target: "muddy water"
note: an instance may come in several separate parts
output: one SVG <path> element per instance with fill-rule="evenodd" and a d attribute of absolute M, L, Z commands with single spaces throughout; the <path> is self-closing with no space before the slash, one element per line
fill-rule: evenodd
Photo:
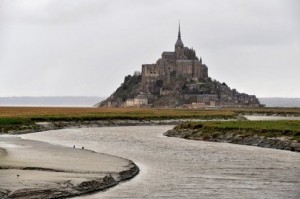
<path fill-rule="evenodd" d="M 165 137 L 161 134 L 173 126 L 133 126 L 131 127 L 112 127 L 81 129 L 69 129 L 37 133 L 24 135 L 24 138 L 40 140 L 71 147 L 75 145 L 79 147 L 83 146 L 88 149 L 119 156 L 133 160 L 139 166 L 141 170 L 140 174 L 133 179 L 109 190 L 91 195 L 79 197 L 77 198 L 131 198 L 177 198 L 224 198 L 273 199 L 300 198 L 300 153 L 247 146 L 238 145 L 187 140 L 176 138 Z"/>

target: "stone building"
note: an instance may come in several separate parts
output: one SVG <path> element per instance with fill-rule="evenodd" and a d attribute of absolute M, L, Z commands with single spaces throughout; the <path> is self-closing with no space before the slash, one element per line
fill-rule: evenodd
<path fill-rule="evenodd" d="M 197 95 L 197 103 L 201 103 L 210 104 L 211 102 L 215 102 L 218 101 L 218 96 L 214 94 L 206 94 L 202 95 Z"/>
<path fill-rule="evenodd" d="M 195 81 L 203 81 L 208 78 L 208 69 L 206 65 L 202 63 L 202 59 L 199 60 L 194 50 L 190 48 L 184 46 L 183 41 L 182 43 L 181 37 L 180 24 L 179 26 L 178 37 L 175 44 L 175 48 L 174 52 L 163 52 L 161 58 L 157 60 L 155 64 L 146 64 L 142 65 L 142 82 L 144 85 L 154 83 L 158 81 L 163 81 L 165 85 L 175 81 L 182 79 L 187 79 L 187 78 L 191 79 Z M 148 89 L 149 89 L 151 93 L 151 85 Z"/>
<path fill-rule="evenodd" d="M 136 98 L 131 99 L 127 99 L 124 104 L 124 107 L 138 107 L 147 106 L 148 104 L 148 96 L 147 96 L 143 94 L 140 94 L 135 97 Z"/>
<path fill-rule="evenodd" d="M 196 55 L 195 50 L 184 46 L 181 37 L 180 25 L 179 24 L 178 36 L 175 45 L 174 51 L 164 51 L 161 56 L 154 64 L 143 64 L 141 73 L 138 71 L 134 72 L 134 75 L 129 75 L 125 77 L 124 81 L 118 89 L 108 98 L 97 105 L 100 107 L 174 107 L 197 108 L 220 106 L 228 107 L 229 106 L 248 106 L 255 107 L 260 106 L 259 100 L 253 95 L 248 95 L 244 93 L 240 93 L 226 85 L 226 83 L 221 83 L 213 79 L 208 76 L 208 67 Z"/>

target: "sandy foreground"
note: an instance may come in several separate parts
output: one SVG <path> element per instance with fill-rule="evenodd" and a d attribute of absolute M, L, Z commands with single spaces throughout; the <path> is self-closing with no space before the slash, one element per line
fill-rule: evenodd
<path fill-rule="evenodd" d="M 4 135 L 0 137 L 0 198 L 51 198 L 68 197 L 96 191 L 104 189 L 115 185 L 120 181 L 131 178 L 138 173 L 138 167 L 132 161 L 118 157 L 86 150 L 87 146 L 83 150 L 80 146 L 74 148 L 71 145 L 69 148 L 37 141 L 25 140 L 18 137 Z"/>

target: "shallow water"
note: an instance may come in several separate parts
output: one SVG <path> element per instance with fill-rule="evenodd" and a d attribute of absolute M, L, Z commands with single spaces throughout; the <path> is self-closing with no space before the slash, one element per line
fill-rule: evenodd
<path fill-rule="evenodd" d="M 24 138 L 40 140 L 71 147 L 75 145 L 79 147 L 83 146 L 87 149 L 119 156 L 133 160 L 141 169 L 140 174 L 133 179 L 108 190 L 91 195 L 83 196 L 78 198 L 156 198 L 230 198 L 273 199 L 300 198 L 300 153 L 247 146 L 228 144 L 187 140 L 176 138 L 165 137 L 161 134 L 173 126 L 132 126 L 130 127 L 111 127 L 80 129 L 69 129 L 52 131 L 23 135 Z"/>
<path fill-rule="evenodd" d="M 300 117 L 298 116 L 279 116 L 273 115 L 275 116 L 270 116 L 254 115 L 245 115 L 243 116 L 249 120 L 257 121 L 258 120 L 300 120 Z"/>

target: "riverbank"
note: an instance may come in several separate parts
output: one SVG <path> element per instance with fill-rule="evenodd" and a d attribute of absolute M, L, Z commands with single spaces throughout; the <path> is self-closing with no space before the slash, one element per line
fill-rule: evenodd
<path fill-rule="evenodd" d="M 186 139 L 207 141 L 216 142 L 221 142 L 255 146 L 293 151 L 300 152 L 300 121 L 225 121 L 221 122 L 190 122 L 178 125 L 173 129 L 163 134 L 172 137 L 178 137 Z"/>
<path fill-rule="evenodd" d="M 176 120 L 199 119 L 203 120 L 220 119 L 236 119 L 239 115 L 229 110 L 201 110 L 179 109 L 129 108 L 77 108 L 55 107 L 0 107 L 0 134 L 11 134 L 36 132 L 53 129 L 59 129 L 67 127 L 83 127 L 90 126 L 95 127 L 110 126 L 129 125 L 170 124 L 168 123 L 175 124 L 173 123 L 168 120 Z"/>
<path fill-rule="evenodd" d="M 65 129 L 82 128 L 89 128 L 106 127 L 129 126 L 144 126 L 167 125 L 178 125 L 184 122 L 193 121 L 200 121 L 202 120 L 194 119 L 183 119 L 149 120 L 128 120 L 124 119 L 122 120 L 106 120 L 84 121 L 57 121 L 41 122 L 37 122 L 33 124 L 29 125 L 16 125 L 12 128 L 7 129 L 4 131 L 0 132 L 0 134 L 10 134 L 12 135 L 23 134 L 39 132 L 51 130 Z M 218 119 L 221 120 L 223 119 Z"/>
<path fill-rule="evenodd" d="M 85 194 L 106 189 L 116 185 L 120 182 L 131 178 L 138 174 L 139 170 L 137 166 L 132 161 L 118 157 L 87 150 L 89 146 L 76 146 L 64 147 L 43 142 L 22 139 L 17 137 L 7 136 L 0 136 L 0 141 L 1 145 L 0 152 L 0 198 L 62 198 Z"/>
<path fill-rule="evenodd" d="M 226 110 L 231 111 L 237 114 L 247 115 L 260 116 L 274 116 L 295 117 L 299 117 L 300 115 L 300 108 L 298 107 L 291 108 L 283 107 L 271 107 L 257 108 L 249 107 L 246 107 L 242 108 L 225 108 Z"/>
<path fill-rule="evenodd" d="M 168 125 L 170 124 L 175 125 L 184 120 L 232 120 L 237 119 L 241 120 L 245 119 L 241 115 L 255 115 L 295 117 L 300 117 L 300 108 L 224 108 L 204 109 L 173 109 L 163 108 L 159 109 L 155 108 L 89 108 L 55 107 L 0 107 L 0 134 L 12 134 L 37 132 L 47 130 L 51 130 L 64 128 L 83 127 L 91 126 L 92 127 L 112 126 L 133 125 Z"/>

